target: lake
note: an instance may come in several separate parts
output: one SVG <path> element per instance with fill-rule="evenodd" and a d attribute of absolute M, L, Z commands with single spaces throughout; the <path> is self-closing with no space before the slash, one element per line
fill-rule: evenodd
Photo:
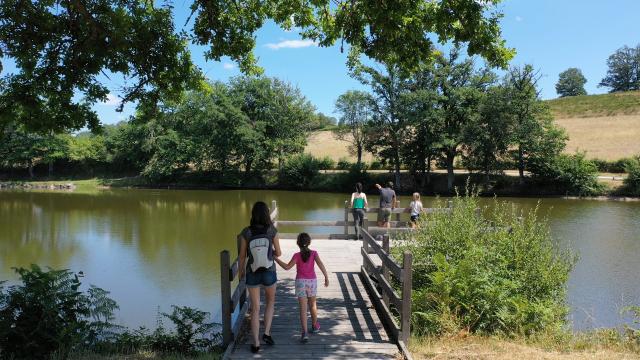
<path fill-rule="evenodd" d="M 214 320 L 220 317 L 219 293 L 219 252 L 225 249 L 235 249 L 235 236 L 248 223 L 251 207 L 256 200 L 279 202 L 281 220 L 337 220 L 343 216 L 345 194 L 272 191 L 204 191 L 111 189 L 92 192 L 54 192 L 0 191 L 0 279 L 14 281 L 16 277 L 11 267 L 35 264 L 84 272 L 83 285 L 93 284 L 109 291 L 121 308 L 116 314 L 119 324 L 135 327 L 143 325 L 154 329 L 159 312 L 169 312 L 172 304 L 195 307 L 212 313 Z M 576 330 L 616 326 L 629 319 L 619 313 L 624 306 L 640 303 L 640 202 L 515 198 L 503 198 L 526 211 L 539 204 L 541 216 L 548 216 L 553 236 L 560 246 L 568 246 L 581 256 L 568 283 L 568 302 L 571 307 L 570 320 Z M 399 197 L 404 207 L 410 202 L 409 197 Z M 425 207 L 433 203 L 435 198 L 424 198 Z M 377 204 L 377 197 L 370 196 L 370 204 Z M 321 232 L 331 232 L 331 228 L 321 228 Z M 480 199 L 489 205 L 493 199 Z M 339 233 L 342 228 L 332 228 Z"/>

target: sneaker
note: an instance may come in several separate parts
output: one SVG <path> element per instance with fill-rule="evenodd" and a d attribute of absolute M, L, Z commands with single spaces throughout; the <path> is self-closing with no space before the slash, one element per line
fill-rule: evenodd
<path fill-rule="evenodd" d="M 266 344 L 270 345 L 274 345 L 275 343 L 273 339 L 270 335 L 263 334 L 262 339 Z"/>
<path fill-rule="evenodd" d="M 307 343 L 309 339 L 307 334 L 306 332 L 302 332 L 301 337 L 301 342 L 303 343 Z"/>
<path fill-rule="evenodd" d="M 320 326 L 319 322 L 316 322 L 316 323 L 312 325 L 311 333 L 315 334 L 319 332 L 320 330 Z"/>

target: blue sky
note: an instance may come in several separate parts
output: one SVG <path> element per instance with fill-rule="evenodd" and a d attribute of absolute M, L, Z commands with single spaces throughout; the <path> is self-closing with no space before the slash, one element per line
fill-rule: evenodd
<path fill-rule="evenodd" d="M 547 99 L 556 97 L 554 85 L 560 72 L 570 67 L 579 67 L 587 79 L 586 89 L 589 94 L 607 92 L 597 86 L 606 73 L 606 58 L 617 49 L 625 45 L 634 46 L 640 43 L 640 0 L 505 0 L 500 6 L 504 13 L 502 23 L 503 35 L 509 47 L 514 47 L 518 52 L 511 65 L 531 64 L 539 70 L 542 77 L 539 83 L 542 97 Z M 299 87 L 302 93 L 323 113 L 334 116 L 334 102 L 339 95 L 350 89 L 366 89 L 349 77 L 346 65 L 346 53 L 340 53 L 339 45 L 328 48 L 319 48 L 309 41 L 302 41 L 295 31 L 287 32 L 269 23 L 258 32 L 255 52 L 266 75 L 284 79 Z M 232 61 L 213 62 L 204 60 L 204 47 L 191 46 L 192 56 L 196 63 L 210 79 L 223 81 L 240 73 Z M 113 123 L 123 119 L 133 111 L 133 106 L 126 106 L 124 113 L 116 113 L 117 98 L 113 97 L 106 103 L 96 105 L 95 109 L 104 123 Z M 180 29 L 188 15 L 190 0 L 174 0 L 176 21 Z M 5 69 L 10 70 L 12 66 L 5 61 Z M 190 31 L 192 24 L 188 24 L 184 29 Z"/>

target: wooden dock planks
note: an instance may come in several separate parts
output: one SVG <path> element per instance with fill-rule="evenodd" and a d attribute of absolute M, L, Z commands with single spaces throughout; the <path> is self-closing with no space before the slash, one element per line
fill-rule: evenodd
<path fill-rule="evenodd" d="M 325 288 L 320 270 L 316 266 L 316 273 L 318 277 L 318 314 L 321 330 L 319 334 L 310 334 L 308 343 L 304 344 L 300 342 L 300 326 L 297 300 L 294 293 L 295 268 L 288 271 L 278 268 L 278 284 L 274 317 L 271 334 L 277 345 L 271 346 L 262 343 L 260 353 L 252 354 L 250 350 L 251 338 L 248 317 L 229 357 L 233 359 L 397 359 L 399 353 L 397 345 L 390 339 L 379 318 L 360 279 L 360 267 L 362 262 L 361 247 L 363 242 L 351 240 L 330 240 L 328 241 L 313 241 L 310 247 L 318 252 L 328 270 L 330 283 L 329 287 Z M 283 240 L 281 242 L 283 253 L 282 259 L 288 262 L 292 254 L 298 251 L 295 240 Z M 261 321 L 261 335 L 264 329 Z"/>

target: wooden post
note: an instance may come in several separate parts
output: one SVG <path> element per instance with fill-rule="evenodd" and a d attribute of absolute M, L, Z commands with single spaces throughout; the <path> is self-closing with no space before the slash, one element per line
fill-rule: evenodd
<path fill-rule="evenodd" d="M 221 283 L 220 281 L 221 293 L 222 332 L 223 338 L 223 346 L 227 346 L 233 341 L 232 324 L 231 293 L 230 268 L 230 256 L 228 250 L 225 250 L 220 253 L 220 262 L 221 266 L 220 273 Z"/>
<path fill-rule="evenodd" d="M 448 200 L 447 203 L 448 208 L 451 209 L 453 208 L 453 202 L 452 200 Z"/>
<path fill-rule="evenodd" d="M 390 249 L 389 242 L 389 236 L 390 235 L 387 234 L 383 235 L 382 243 L 382 247 L 384 251 L 388 254 Z M 385 266 L 383 261 L 381 268 L 382 268 L 382 274 L 385 279 L 390 283 L 391 283 L 390 278 L 390 274 L 389 269 Z M 386 291 L 382 291 L 382 297 L 384 302 L 388 309 L 389 305 L 389 296 Z"/>
<path fill-rule="evenodd" d="M 347 236 L 349 232 L 348 225 L 348 219 L 349 201 L 345 201 L 344 214 L 344 220 L 345 224 L 344 227 L 344 233 L 345 237 Z M 354 220 L 355 222 L 355 219 Z"/>
<path fill-rule="evenodd" d="M 397 213 L 395 217 L 397 222 L 401 221 L 400 220 L 401 213 Z M 400 202 L 398 199 L 396 202 L 396 208 L 400 209 Z M 396 227 L 399 227 L 397 224 Z"/>
<path fill-rule="evenodd" d="M 409 251 L 405 251 L 403 255 L 402 290 L 402 302 L 400 331 L 399 338 L 407 345 L 410 337 L 411 300 L 412 282 L 412 255 Z"/>

